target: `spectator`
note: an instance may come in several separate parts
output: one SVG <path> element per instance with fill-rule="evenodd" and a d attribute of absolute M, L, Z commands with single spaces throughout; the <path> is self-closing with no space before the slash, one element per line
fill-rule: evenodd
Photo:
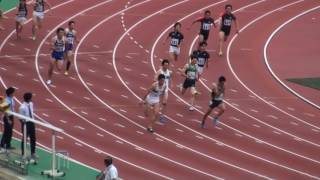
<path fill-rule="evenodd" d="M 119 180 L 118 176 L 118 172 L 116 167 L 113 164 L 113 162 L 112 157 L 108 156 L 104 159 L 104 163 L 106 167 L 106 169 L 105 170 L 101 172 L 101 174 L 97 176 L 96 180 Z"/>
<path fill-rule="evenodd" d="M 31 159 L 35 159 L 36 157 L 35 148 L 36 150 L 36 139 L 35 124 L 32 122 L 25 122 L 27 121 L 25 119 L 21 119 L 22 132 L 24 133 L 24 124 L 26 123 L 26 136 L 30 138 L 31 154 Z M 27 117 L 33 118 L 34 107 L 32 101 L 32 93 L 28 92 L 26 93 L 25 93 L 23 97 L 24 101 L 21 105 L 19 109 L 19 113 Z M 21 149 L 22 155 L 24 155 L 24 139 L 22 136 Z"/>
<path fill-rule="evenodd" d="M 12 133 L 14 125 L 14 119 L 13 115 L 9 115 L 8 113 L 5 113 L 3 118 L 4 124 L 4 130 L 0 145 L 1 150 L 0 151 L 0 152 L 4 152 L 7 149 L 13 149 L 15 148 L 11 146 Z M 10 111 L 14 112 L 15 107 L 14 96 L 15 88 L 11 87 L 10 87 L 6 89 L 6 96 L 5 101 L 9 106 Z"/>

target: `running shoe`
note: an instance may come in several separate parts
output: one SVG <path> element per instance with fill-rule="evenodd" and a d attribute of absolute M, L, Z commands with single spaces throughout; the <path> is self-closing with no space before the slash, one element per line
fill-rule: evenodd
<path fill-rule="evenodd" d="M 194 111 L 194 107 L 192 106 L 190 106 L 189 109 L 189 111 Z"/>
<path fill-rule="evenodd" d="M 148 127 L 147 130 L 148 132 L 153 133 L 155 131 L 153 129 Z"/>
<path fill-rule="evenodd" d="M 203 130 L 205 127 L 205 123 L 203 122 L 201 122 L 200 126 Z"/>
<path fill-rule="evenodd" d="M 64 74 L 66 76 L 68 76 L 69 75 L 68 71 L 65 71 Z"/>
<path fill-rule="evenodd" d="M 46 84 L 49 85 L 53 82 L 51 80 L 47 80 Z"/>
<path fill-rule="evenodd" d="M 214 126 L 215 127 L 218 125 L 219 121 L 219 120 L 216 116 L 215 119 L 214 117 L 212 121 Z"/>
<path fill-rule="evenodd" d="M 159 120 L 161 123 L 165 123 L 166 121 L 166 120 L 165 116 L 161 114 L 159 118 Z"/>

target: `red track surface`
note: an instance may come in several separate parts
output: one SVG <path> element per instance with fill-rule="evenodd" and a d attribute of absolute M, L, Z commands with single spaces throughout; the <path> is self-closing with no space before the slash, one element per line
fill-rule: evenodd
<path fill-rule="evenodd" d="M 199 83 L 198 88 L 201 94 L 197 102 L 198 111 L 188 113 L 185 102 L 188 97 L 180 97 L 177 86 L 183 79 L 177 76 L 173 78 L 173 87 L 170 95 L 167 116 L 170 121 L 164 125 L 157 125 L 155 135 L 150 135 L 144 130 L 147 120 L 143 116 L 142 109 L 136 104 L 152 81 L 154 72 L 151 61 L 152 59 L 158 69 L 160 58 L 167 56 L 167 45 L 155 44 L 156 40 L 161 33 L 174 22 L 184 17 L 183 26 L 188 27 L 191 21 L 203 13 L 193 13 L 207 6 L 214 10 L 215 17 L 221 12 L 226 2 L 207 0 L 174 1 L 170 0 L 153 0 L 145 2 L 141 0 L 106 2 L 82 13 L 78 13 L 103 1 L 85 1 L 75 0 L 70 3 L 53 10 L 48 17 L 36 43 L 26 38 L 18 43 L 13 36 L 5 42 L 0 54 L 1 66 L 0 72 L 5 86 L 13 85 L 19 88 L 17 97 L 21 97 L 22 93 L 30 90 L 36 93 L 35 101 L 38 116 L 64 129 L 66 133 L 59 136 L 58 147 L 70 151 L 73 158 L 93 167 L 102 168 L 101 160 L 107 153 L 115 156 L 120 175 L 126 179 L 211 179 L 215 178 L 246 179 L 274 178 L 281 179 L 320 179 L 320 140 L 319 136 L 320 128 L 319 118 L 320 112 L 295 97 L 284 89 L 269 75 L 262 58 L 263 45 L 272 31 L 285 21 L 298 14 L 319 4 L 316 0 L 301 1 L 285 0 L 281 1 L 273 0 L 264 1 L 244 0 L 226 1 L 234 5 L 234 10 L 247 6 L 244 10 L 235 12 L 242 27 L 265 14 L 270 13 L 241 31 L 241 35 L 230 44 L 229 58 L 219 57 L 213 52 L 209 68 L 203 76 L 204 85 L 209 86 L 219 75 L 224 74 L 228 80 L 227 102 L 231 105 L 223 116 L 219 128 L 211 128 L 208 121 L 208 128 L 204 130 L 199 128 L 199 121 L 207 106 L 209 95 L 208 89 Z M 69 78 L 56 73 L 53 80 L 54 86 L 47 87 L 43 82 L 46 78 L 49 56 L 39 54 L 48 54 L 48 42 L 53 34 L 46 34 L 47 30 L 54 32 L 55 28 L 62 22 L 64 27 L 70 16 L 77 22 L 76 26 L 82 40 L 75 59 L 76 71 L 72 71 Z M 198 28 L 194 27 L 191 31 L 183 30 L 186 38 L 183 44 L 180 60 L 174 63 L 174 68 L 182 67 Z M 38 132 L 39 141 L 48 147 L 50 143 L 47 130 Z M 209 49 L 213 51 L 216 47 L 217 34 L 216 30 L 210 34 Z M 13 29 L 9 20 L 5 22 L 9 27 L 0 36 L 3 40 Z M 30 24 L 26 24 L 23 36 L 29 36 Z M 272 11 L 284 5 L 288 5 L 280 11 Z M 53 5 L 64 1 L 52 1 Z M 154 54 L 149 55 L 154 45 Z M 313 114 L 313 118 L 303 113 Z M 130 30 L 126 36 L 124 30 Z M 162 35 L 160 42 L 166 37 Z"/>
<path fill-rule="evenodd" d="M 285 79 L 295 78 L 319 77 L 319 68 L 318 70 L 319 63 L 318 59 L 319 55 L 319 51 L 316 50 L 317 39 L 319 39 L 319 35 L 313 33 L 313 30 L 318 28 L 317 25 L 319 21 L 320 15 L 320 11 L 318 10 L 312 12 L 297 19 L 283 28 L 272 41 L 270 45 L 270 53 L 268 58 L 269 62 L 272 67 L 274 71 L 288 86 L 292 88 L 306 98 L 319 105 L 320 103 L 319 93 L 317 90 L 292 83 L 289 82 Z M 287 64 L 290 64 L 290 71 L 286 70 Z M 306 44 L 308 48 L 302 48 L 300 47 Z M 280 52 L 275 49 L 279 49 L 279 47 L 282 47 Z M 295 37 L 304 37 L 298 39 Z"/>

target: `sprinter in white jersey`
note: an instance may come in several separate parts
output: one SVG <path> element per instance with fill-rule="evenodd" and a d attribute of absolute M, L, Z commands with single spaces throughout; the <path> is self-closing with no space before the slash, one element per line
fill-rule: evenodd
<path fill-rule="evenodd" d="M 160 122 L 165 122 L 164 114 L 166 111 L 168 97 L 168 93 L 171 82 L 172 76 L 172 71 L 169 70 L 169 66 L 170 62 L 168 59 L 164 59 L 161 64 L 162 66 L 157 72 L 155 76 L 155 80 L 156 82 L 158 77 L 161 73 L 162 74 L 165 76 L 165 80 L 166 88 L 164 92 L 164 94 L 161 99 L 160 118 Z"/>
<path fill-rule="evenodd" d="M 226 108 L 224 103 L 223 101 L 225 94 L 225 85 L 226 79 L 224 76 L 220 76 L 217 84 L 214 83 L 213 86 L 211 94 L 211 98 L 212 98 L 209 104 L 209 107 L 206 113 L 203 117 L 201 124 L 201 127 L 204 128 L 206 119 L 211 113 L 213 109 L 217 108 L 218 109 L 218 113 L 214 116 L 213 121 L 214 126 L 216 126 L 218 122 L 219 119 L 218 119 L 224 112 Z"/>
<path fill-rule="evenodd" d="M 159 117 L 160 105 L 160 99 L 163 95 L 166 88 L 165 77 L 165 75 L 161 74 L 160 74 L 157 79 L 157 82 L 154 82 L 151 87 L 146 94 L 143 99 L 142 102 L 145 106 L 145 115 L 150 118 L 150 122 L 148 126 L 147 127 L 147 131 L 151 132 L 152 133 L 154 132 L 153 128 L 154 124 L 158 118 Z"/>
<path fill-rule="evenodd" d="M 66 75 L 70 74 L 68 73 L 71 65 L 71 60 L 75 43 L 79 43 L 78 42 L 76 34 L 77 33 L 74 28 L 75 22 L 76 21 L 70 21 L 68 24 L 68 29 L 67 27 L 65 31 L 66 43 L 65 52 L 66 68 L 64 74 Z"/>
<path fill-rule="evenodd" d="M 49 4 L 47 0 L 33 0 L 33 16 L 32 33 L 32 39 L 35 40 L 36 40 L 36 31 L 42 27 L 42 22 L 44 18 L 44 16 L 45 6 L 46 6 L 50 9 L 51 9 L 51 5 Z"/>
<path fill-rule="evenodd" d="M 20 0 L 20 1 L 16 9 L 17 9 L 16 18 L 16 33 L 17 39 L 21 39 L 21 36 L 20 35 L 22 31 L 24 23 L 27 21 L 27 17 L 28 11 L 27 7 L 26 0 Z"/>
<path fill-rule="evenodd" d="M 55 66 L 58 71 L 61 71 L 63 67 L 64 54 L 65 48 L 65 41 L 66 43 L 65 37 L 65 33 L 64 28 L 59 27 L 56 32 L 56 36 L 52 38 L 51 51 L 52 51 L 51 56 L 51 60 L 49 65 L 48 76 L 47 84 L 49 85 L 53 82 L 51 81 L 52 77 L 54 68 Z"/>

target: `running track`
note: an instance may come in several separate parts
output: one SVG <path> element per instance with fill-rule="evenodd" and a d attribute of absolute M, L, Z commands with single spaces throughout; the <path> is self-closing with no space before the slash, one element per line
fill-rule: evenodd
<path fill-rule="evenodd" d="M 116 157 L 116 163 L 122 177 L 126 179 L 227 179 L 267 179 L 271 178 L 284 179 L 320 179 L 319 139 L 320 125 L 318 120 L 320 116 L 319 111 L 291 94 L 272 78 L 264 63 L 263 48 L 269 36 L 276 28 L 289 19 L 320 4 L 317 0 L 298 1 L 288 0 L 279 1 L 275 0 L 256 1 L 250 0 L 219 1 L 199 0 L 171 1 L 143 0 L 125 1 L 86 1 L 74 0 L 69 2 L 52 0 L 53 5 L 64 4 L 56 8 L 46 16 L 46 22 L 36 42 L 30 41 L 30 22 L 25 26 L 24 39 L 18 43 L 12 35 L 6 39 L 13 29 L 10 19 L 4 22 L 7 30 L 1 33 L 1 65 L 0 70 L 3 86 L 18 86 L 17 96 L 20 100 L 24 91 L 31 90 L 36 94 L 35 101 L 38 116 L 66 130 L 58 138 L 58 148 L 70 151 L 73 158 L 99 170 L 103 167 L 101 161 L 106 154 Z M 208 48 L 212 56 L 209 67 L 198 86 L 201 95 L 197 102 L 197 112 L 187 112 L 188 96 L 182 97 L 176 87 L 183 79 L 177 75 L 173 79 L 167 115 L 169 121 L 164 125 L 157 125 L 155 134 L 151 135 L 144 130 L 147 121 L 137 103 L 152 81 L 154 72 L 159 66 L 160 58 L 167 57 L 167 46 L 161 43 L 167 34 L 165 30 L 179 19 L 183 24 L 183 32 L 186 38 L 183 44 L 180 61 L 173 63 L 174 68 L 182 67 L 189 51 L 193 48 L 197 27 L 189 31 L 185 28 L 207 8 L 213 10 L 215 17 L 220 13 L 226 3 L 231 3 L 240 22 L 241 36 L 231 36 L 226 47 L 226 55 L 221 58 L 216 56 L 216 29 L 211 34 Z M 45 86 L 48 59 L 48 43 L 57 26 L 65 26 L 69 19 L 74 19 L 81 39 L 74 61 L 75 66 L 69 77 L 65 77 L 61 74 L 55 74 L 52 87 Z M 211 84 L 220 74 L 224 74 L 228 81 L 228 90 L 227 97 L 228 109 L 222 118 L 222 122 L 215 130 L 208 121 L 207 128 L 203 130 L 199 128 L 199 121 L 207 106 Z M 50 146 L 47 130 L 38 128 L 38 139 L 44 146 Z M 10 12 L 7 16 L 12 17 L 14 13 Z"/>

